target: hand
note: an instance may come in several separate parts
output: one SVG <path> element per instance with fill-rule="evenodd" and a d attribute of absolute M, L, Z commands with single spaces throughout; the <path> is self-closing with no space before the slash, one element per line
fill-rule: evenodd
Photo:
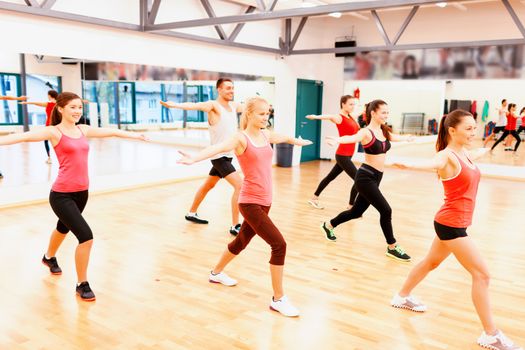
<path fill-rule="evenodd" d="M 160 101 L 160 104 L 165 107 L 167 108 L 171 108 L 173 107 L 173 103 L 169 102 L 170 101 L 164 102 L 166 101 Z"/>
<path fill-rule="evenodd" d="M 295 143 L 295 145 L 300 146 L 305 146 L 312 145 L 313 143 L 312 141 L 300 138 L 298 138 Z"/>
<path fill-rule="evenodd" d="M 21 96 L 17 98 L 19 99 L 18 100 L 22 101 L 26 101 L 27 100 L 27 96 Z"/>
<path fill-rule="evenodd" d="M 397 168 L 402 169 L 408 169 L 408 166 L 404 164 L 400 163 L 393 163 L 392 165 Z"/>
<path fill-rule="evenodd" d="M 181 157 L 177 162 L 177 163 L 186 165 L 190 165 L 195 163 L 195 162 L 190 155 L 184 152 L 179 150 L 178 152 L 182 155 L 182 159 Z"/>
<path fill-rule="evenodd" d="M 137 139 L 142 141 L 149 142 L 150 140 L 151 139 L 144 134 L 138 134 L 137 137 Z"/>
<path fill-rule="evenodd" d="M 316 115 L 308 115 L 305 117 L 306 119 L 315 120 L 316 119 L 316 117 L 315 119 Z"/>
<path fill-rule="evenodd" d="M 335 137 L 331 136 L 327 136 L 326 139 L 326 143 L 331 146 L 334 146 L 338 144 L 339 143 Z"/>

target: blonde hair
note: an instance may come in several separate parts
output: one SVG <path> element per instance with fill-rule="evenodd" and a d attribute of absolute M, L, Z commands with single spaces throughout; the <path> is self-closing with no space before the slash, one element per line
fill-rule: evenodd
<path fill-rule="evenodd" d="M 264 98 L 258 97 L 251 97 L 253 98 L 249 98 L 245 104 L 244 110 L 241 116 L 240 121 L 240 129 L 244 131 L 247 127 L 248 123 L 248 118 L 254 114 L 255 113 L 255 109 L 257 104 L 262 103 L 268 104 L 268 103 Z"/>

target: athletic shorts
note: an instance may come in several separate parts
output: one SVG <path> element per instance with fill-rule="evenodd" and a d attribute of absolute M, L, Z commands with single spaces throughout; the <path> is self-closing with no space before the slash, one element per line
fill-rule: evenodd
<path fill-rule="evenodd" d="M 495 126 L 493 130 L 493 133 L 503 132 L 505 128 L 505 126 Z"/>
<path fill-rule="evenodd" d="M 216 176 L 222 178 L 224 178 L 236 171 L 236 170 L 232 163 L 232 158 L 226 157 L 222 157 L 220 158 L 211 160 L 212 164 L 212 167 L 209 173 L 210 176 Z"/>
<path fill-rule="evenodd" d="M 435 231 L 437 235 L 440 240 L 452 240 L 461 237 L 466 237 L 467 235 L 466 228 L 457 228 L 444 225 L 441 224 L 435 221 L 434 220 L 434 225 Z"/>

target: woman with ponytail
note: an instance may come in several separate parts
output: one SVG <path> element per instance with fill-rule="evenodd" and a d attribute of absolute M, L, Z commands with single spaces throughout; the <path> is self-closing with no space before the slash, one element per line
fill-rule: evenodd
<path fill-rule="evenodd" d="M 401 168 L 427 169 L 436 171 L 443 185 L 445 194 L 445 202 L 435 216 L 434 225 L 436 236 L 426 257 L 413 268 L 401 289 L 391 300 L 391 305 L 398 308 L 403 308 L 418 312 L 425 312 L 427 307 L 411 295 L 412 290 L 425 278 L 428 273 L 438 267 L 449 255 L 453 254 L 462 266 L 472 275 L 472 299 L 484 330 L 478 340 L 479 345 L 486 348 L 500 350 L 517 350 L 522 348 L 515 345 L 500 331 L 495 326 L 490 308 L 488 288 L 490 279 L 488 269 L 479 252 L 466 232 L 466 228 L 471 225 L 480 175 L 480 171 L 472 161 L 486 153 L 488 149 L 480 149 L 470 152 L 468 150 L 476 136 L 476 122 L 471 113 L 463 110 L 455 110 L 442 119 L 440 124 L 436 146 L 437 154 L 432 160 L 410 164 L 395 164 Z"/>
<path fill-rule="evenodd" d="M 24 142 L 37 142 L 49 140 L 55 150 L 59 164 L 59 173 L 52 187 L 49 198 L 51 206 L 58 218 L 56 229 L 52 232 L 47 250 L 42 259 L 42 263 L 47 266 L 53 275 L 60 275 L 62 271 L 58 264 L 55 254 L 70 230 L 79 241 L 75 254 L 75 260 L 78 282 L 75 290 L 83 301 L 95 301 L 95 296 L 87 280 L 87 271 L 93 239 L 92 231 L 82 215 L 84 209 L 87 203 L 89 182 L 88 173 L 88 157 L 89 147 L 88 138 L 117 137 L 139 140 L 145 140 L 144 135 L 114 129 L 100 128 L 92 128 L 87 125 L 76 125 L 82 116 L 83 112 L 83 103 L 80 97 L 70 92 L 63 92 L 56 97 L 56 105 L 51 115 L 51 125 L 39 130 L 0 137 L 0 145 L 9 145 Z"/>
<path fill-rule="evenodd" d="M 241 131 L 229 140 L 207 147 L 195 156 L 180 152 L 183 156 L 179 163 L 190 164 L 210 158 L 217 154 L 233 151 L 237 157 L 244 175 L 239 198 L 239 209 L 244 219 L 238 235 L 227 247 L 217 264 L 210 273 L 209 282 L 218 283 L 228 286 L 233 286 L 237 284 L 236 280 L 228 276 L 223 270 L 249 243 L 254 236 L 258 235 L 271 246 L 270 270 L 273 290 L 273 296 L 270 303 L 270 308 L 288 317 L 294 317 L 299 315 L 298 309 L 293 306 L 284 293 L 283 288 L 283 271 L 286 252 L 286 243 L 283 236 L 268 215 L 272 202 L 272 179 L 271 172 L 273 153 L 270 143 L 286 143 L 302 146 L 311 145 L 311 141 L 281 135 L 265 130 L 269 116 L 269 105 L 263 98 L 255 97 L 248 100 L 240 121 Z"/>
<path fill-rule="evenodd" d="M 337 241 L 333 230 L 339 225 L 353 219 L 360 218 L 368 208 L 370 204 L 380 212 L 380 223 L 387 245 L 386 256 L 402 261 L 410 261 L 410 256 L 406 254 L 402 248 L 395 239 L 392 226 L 392 210 L 381 192 L 379 187 L 383 174 L 385 163 L 386 153 L 391 147 L 390 141 L 410 141 L 414 138 L 409 135 L 400 135 L 392 133 L 386 123 L 389 113 L 387 103 L 381 100 L 374 100 L 368 104 L 366 114 L 367 127 L 360 130 L 353 136 L 329 137 L 327 141 L 330 145 L 362 142 L 366 159 L 357 172 L 355 179 L 355 185 L 359 193 L 354 205 L 351 209 L 342 212 L 333 219 L 322 224 L 321 229 L 327 239 L 331 241 Z"/>

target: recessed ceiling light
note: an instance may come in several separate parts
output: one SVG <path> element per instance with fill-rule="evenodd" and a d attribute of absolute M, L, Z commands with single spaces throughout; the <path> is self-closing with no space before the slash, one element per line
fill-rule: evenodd
<path fill-rule="evenodd" d="M 443 8 L 447 6 L 447 3 L 445 2 L 439 2 L 435 4 L 437 5 L 436 6 Z"/>
<path fill-rule="evenodd" d="M 332 12 L 334 13 L 330 13 L 329 16 L 336 18 L 340 18 L 342 15 L 342 13 L 340 12 Z"/>

